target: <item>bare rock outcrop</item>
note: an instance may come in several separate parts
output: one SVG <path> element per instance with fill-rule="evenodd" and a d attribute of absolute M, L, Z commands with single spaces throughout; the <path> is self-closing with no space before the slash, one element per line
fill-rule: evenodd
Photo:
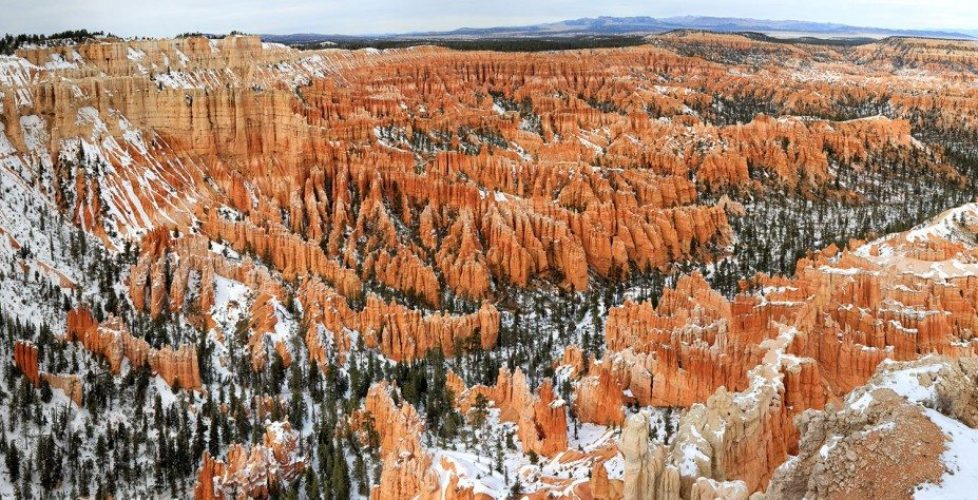
<path fill-rule="evenodd" d="M 37 346 L 32 343 L 18 340 L 14 346 L 14 361 L 16 366 L 33 385 L 38 386 L 41 379 L 39 371 L 38 354 Z"/>
<path fill-rule="evenodd" d="M 55 389 L 59 389 L 77 405 L 81 406 L 84 395 L 84 386 L 82 380 L 76 375 L 54 374 L 41 372 L 39 368 L 38 349 L 36 345 L 31 342 L 19 340 L 14 343 L 14 363 L 29 381 L 36 387 L 44 383 Z"/>
<path fill-rule="evenodd" d="M 500 409 L 500 420 L 517 423 L 517 434 L 525 452 L 533 452 L 541 456 L 550 457 L 567 449 L 568 445 L 566 402 L 556 397 L 551 380 L 545 379 L 538 389 L 536 395 L 532 394 L 525 376 L 519 368 L 512 374 L 504 368 L 499 371 L 496 384 L 492 387 L 476 386 L 458 394 L 461 409 L 466 413 L 472 408 L 478 396 L 482 395 Z M 461 383 L 460 378 L 455 384 Z"/>
<path fill-rule="evenodd" d="M 262 498 L 298 477 L 304 471 L 306 458 L 299 451 L 299 434 L 293 430 L 288 422 L 278 422 L 267 425 L 262 443 L 252 446 L 250 450 L 240 444 L 231 444 L 224 460 L 217 460 L 205 452 L 195 488 L 195 499 L 200 500 L 251 498 Z"/>
<path fill-rule="evenodd" d="M 423 423 L 413 406 L 407 403 L 396 405 L 390 395 L 391 388 L 384 383 L 371 386 L 364 404 L 364 413 L 370 415 L 375 430 L 379 436 L 380 454 L 384 464 L 382 473 L 377 485 L 372 488 L 370 498 L 377 500 L 383 499 L 408 500 L 415 498 L 430 499 L 437 498 L 440 490 L 439 478 L 432 466 L 432 457 L 422 446 L 420 440 L 423 429 Z"/>
<path fill-rule="evenodd" d="M 135 367 L 147 366 L 155 373 L 161 376 L 173 388 L 198 389 L 201 385 L 196 349 L 190 345 L 185 345 L 177 349 L 167 346 L 160 349 L 153 348 L 144 340 L 132 336 L 124 324 L 117 318 L 111 317 L 101 324 L 95 321 L 88 309 L 76 309 L 68 312 L 66 339 L 70 341 L 78 341 L 87 349 L 106 358 L 113 373 L 120 373 L 123 358 Z"/>
<path fill-rule="evenodd" d="M 975 427 L 976 393 L 974 380 L 978 373 L 976 358 L 950 359 L 939 356 L 928 356 L 916 361 L 883 363 L 868 383 L 849 394 L 843 403 L 830 405 L 821 411 L 809 410 L 795 418 L 801 434 L 798 454 L 777 469 L 767 489 L 767 498 L 802 496 L 824 498 L 844 498 L 852 491 L 860 491 L 879 498 L 911 498 L 916 486 L 924 482 L 939 483 L 946 467 L 942 458 L 946 437 L 927 409 L 916 403 L 923 403 L 971 427 Z"/>
<path fill-rule="evenodd" d="M 650 442 L 648 418 L 643 414 L 637 414 L 630 417 L 624 426 L 618 447 L 624 457 L 623 500 L 640 500 L 652 498 L 679 498 L 680 489 L 679 472 L 675 467 L 665 464 L 665 447 L 655 446 Z"/>
<path fill-rule="evenodd" d="M 62 390 L 66 396 L 74 402 L 76 406 L 81 406 L 84 398 L 84 385 L 81 378 L 77 375 L 73 374 L 58 374 L 42 373 L 41 378 L 53 388 Z"/>
<path fill-rule="evenodd" d="M 473 342 L 485 349 L 495 346 L 499 329 L 499 312 L 493 305 L 487 302 L 476 312 L 466 315 L 435 314 L 425 316 L 421 311 L 407 308 L 399 304 L 382 301 L 379 297 L 372 295 L 367 298 L 366 305 L 358 315 L 358 325 L 364 335 L 366 346 L 378 348 L 393 360 L 408 360 L 423 357 L 430 349 L 439 348 L 447 355 L 453 355 L 458 347 L 464 347 L 467 342 Z"/>
<path fill-rule="evenodd" d="M 603 425 L 621 425 L 624 420 L 624 412 L 623 407 L 625 400 L 622 388 L 615 383 L 611 370 L 607 361 L 603 363 L 596 363 L 591 365 L 591 373 L 579 381 L 576 390 L 575 408 L 578 416 L 583 422 L 591 422 Z"/>

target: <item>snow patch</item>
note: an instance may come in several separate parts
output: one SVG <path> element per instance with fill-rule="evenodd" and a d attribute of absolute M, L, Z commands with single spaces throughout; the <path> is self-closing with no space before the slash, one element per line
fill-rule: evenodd
<path fill-rule="evenodd" d="M 945 444 L 945 452 L 940 456 L 946 470 L 939 484 L 927 483 L 922 488 L 915 492 L 914 498 L 921 500 L 937 500 L 970 499 L 975 498 L 975 488 L 978 482 L 978 429 L 973 429 L 954 419 L 948 417 L 932 409 L 924 409 L 926 416 L 939 427 L 949 440 Z"/>

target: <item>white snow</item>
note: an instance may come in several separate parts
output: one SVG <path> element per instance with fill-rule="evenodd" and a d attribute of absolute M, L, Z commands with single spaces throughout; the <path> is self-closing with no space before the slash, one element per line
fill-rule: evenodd
<path fill-rule="evenodd" d="M 843 437 L 838 435 L 832 435 L 826 442 L 819 450 L 820 457 L 824 459 L 828 457 L 831 452 L 837 445 L 841 441 Z"/>
<path fill-rule="evenodd" d="M 924 364 L 899 370 L 885 371 L 878 371 L 880 380 L 865 386 L 857 391 L 850 394 L 847 399 L 847 404 L 852 408 L 858 411 L 863 411 L 870 406 L 873 400 L 872 392 L 878 388 L 889 388 L 913 403 L 930 403 L 936 399 L 936 389 L 934 385 L 928 386 L 921 385 L 920 375 L 927 375 L 936 376 L 939 372 L 942 365 L 936 362 L 932 364 Z M 887 366 L 896 363 L 887 359 L 880 364 L 880 370 Z"/>
<path fill-rule="evenodd" d="M 7 87 L 14 90 L 14 102 L 19 106 L 32 106 L 33 102 L 31 93 L 27 87 L 31 81 L 31 74 L 39 68 L 25 59 L 14 56 L 8 56 L 0 55 L 0 87 Z"/>
<path fill-rule="evenodd" d="M 120 116 L 118 121 L 119 127 L 123 132 L 123 136 L 124 140 L 135 148 L 142 156 L 147 157 L 148 155 L 148 149 L 144 141 L 140 132 L 132 126 L 126 118 Z"/>
<path fill-rule="evenodd" d="M 43 119 L 36 115 L 25 115 L 20 118 L 20 122 L 23 133 L 24 142 L 29 152 L 36 154 L 47 154 L 47 148 L 48 136 L 45 123 Z"/>
<path fill-rule="evenodd" d="M 141 61 L 145 58 L 146 54 L 141 50 L 132 47 L 128 47 L 127 56 L 128 59 L 134 61 Z"/>
<path fill-rule="evenodd" d="M 50 61 L 45 63 L 44 68 L 48 70 L 71 69 L 77 68 L 77 64 L 73 62 L 69 62 L 65 60 L 63 56 L 59 53 L 52 53 L 50 56 Z"/>
<path fill-rule="evenodd" d="M 681 450 L 682 454 L 682 460 L 679 462 L 678 467 L 681 475 L 688 477 L 695 477 L 699 475 L 699 469 L 697 465 L 697 461 L 707 461 L 710 459 L 692 443 L 689 443 L 682 446 Z"/>
<path fill-rule="evenodd" d="M 939 427 L 949 439 L 945 444 L 945 451 L 940 457 L 945 466 L 947 472 L 942 476 L 940 484 L 926 484 L 914 494 L 914 498 L 921 500 L 942 500 L 971 499 L 975 498 L 978 481 L 978 429 L 973 429 L 954 419 L 948 417 L 932 409 L 925 409 L 926 416 Z"/>
<path fill-rule="evenodd" d="M 215 301 L 214 305 L 215 309 L 222 309 L 227 307 L 232 301 L 240 305 L 246 304 L 248 295 L 250 291 L 248 287 L 240 282 L 215 274 L 214 276 L 215 290 Z"/>
<path fill-rule="evenodd" d="M 903 396 L 912 402 L 921 403 L 933 401 L 936 396 L 935 386 L 925 387 L 920 383 L 919 375 L 928 374 L 936 375 L 942 366 L 938 364 L 907 369 L 888 373 L 880 387 L 886 387 Z"/>
<path fill-rule="evenodd" d="M 516 424 L 499 420 L 500 409 L 489 408 L 484 428 L 475 431 L 477 435 L 471 440 L 463 439 L 444 448 L 430 447 L 436 472 L 440 475 L 442 487 L 446 486 L 453 475 L 459 477 L 459 484 L 472 487 L 476 493 L 484 493 L 494 498 L 505 498 L 514 479 L 518 476 L 526 492 L 545 490 L 557 495 L 568 494 L 576 484 L 587 481 L 594 462 L 594 457 L 576 458 L 577 451 L 590 452 L 613 445 L 618 433 L 606 427 L 580 422 L 576 435 L 571 428 L 568 432 L 568 452 L 559 453 L 550 459 L 540 456 L 537 464 L 531 463 L 516 435 Z M 516 449 L 502 448 L 503 473 L 497 472 L 494 444 L 507 434 L 511 434 Z M 610 479 L 621 479 L 625 465 L 619 453 L 604 464 Z M 570 480 L 564 489 L 555 489 L 540 479 L 546 477 Z M 564 456 L 570 452 L 575 452 L 570 457 Z"/>
<path fill-rule="evenodd" d="M 934 409 L 923 407 L 924 414 L 950 439 L 945 444 L 945 452 L 940 456 L 946 470 L 939 484 L 929 483 L 919 487 L 915 494 L 916 499 L 969 499 L 975 497 L 975 488 L 978 482 L 978 429 L 972 429 L 959 421 L 944 415 Z M 936 362 L 927 365 L 925 356 L 923 363 L 903 369 L 879 372 L 881 380 L 869 385 L 850 396 L 846 402 L 849 406 L 859 411 L 865 410 L 873 400 L 872 391 L 877 388 L 889 388 L 913 403 L 929 404 L 935 402 L 936 394 L 935 383 L 925 387 L 920 380 L 920 375 L 927 375 L 936 378 L 943 364 Z M 839 437 L 834 435 L 820 451 L 821 456 L 825 458 L 837 442 Z M 887 432 L 895 429 L 894 422 L 886 422 L 869 430 Z M 881 369 L 896 362 L 886 360 L 881 365 Z"/>

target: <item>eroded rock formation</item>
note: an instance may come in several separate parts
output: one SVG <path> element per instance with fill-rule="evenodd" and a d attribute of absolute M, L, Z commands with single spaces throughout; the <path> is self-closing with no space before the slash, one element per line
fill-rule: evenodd
<path fill-rule="evenodd" d="M 432 467 L 432 459 L 419 440 L 423 431 L 423 422 L 412 405 L 405 403 L 396 405 L 390 395 L 391 388 L 384 384 L 371 386 L 364 404 L 365 415 L 370 415 L 373 427 L 379 437 L 379 447 L 384 466 L 377 485 L 372 488 L 370 495 L 375 500 L 384 499 L 407 500 L 415 498 L 430 499 L 438 498 L 441 490 L 441 484 L 437 475 Z"/>
<path fill-rule="evenodd" d="M 922 402 L 971 427 L 976 426 L 975 415 L 978 408 L 973 380 L 978 371 L 975 358 L 955 360 L 931 356 L 918 361 L 884 363 L 866 385 L 852 392 L 843 405 L 833 405 L 822 411 L 807 411 L 796 419 L 802 436 L 798 456 L 778 468 L 767 490 L 767 498 L 803 496 L 826 498 L 842 498 L 852 491 L 862 491 L 873 496 L 892 498 L 910 498 L 920 483 L 940 483 L 946 467 L 941 456 L 949 441 L 962 436 L 946 435 L 928 409 L 914 404 Z"/>
<path fill-rule="evenodd" d="M 875 201 L 850 181 L 918 176 L 965 185 L 970 180 L 945 157 L 958 146 L 940 141 L 969 136 L 978 106 L 972 83 L 978 50 L 966 42 L 892 39 L 850 48 L 769 43 L 731 34 L 671 33 L 651 38 L 649 46 L 611 50 L 538 53 L 457 52 L 433 47 L 380 51 L 298 51 L 250 37 L 119 40 L 24 49 L 0 60 L 0 163 L 5 185 L 29 186 L 70 221 L 115 252 L 138 246 L 124 284 L 137 314 L 176 319 L 228 346 L 239 328 L 250 369 L 261 373 L 273 360 L 344 364 L 357 338 L 392 361 L 415 361 L 436 348 L 451 356 L 473 347 L 495 348 L 513 289 L 579 291 L 687 262 L 720 264 L 733 241 L 729 219 L 750 210 L 722 194 L 782 195 L 859 204 Z M 873 463 L 814 452 L 820 434 L 889 423 L 927 428 L 919 410 L 890 401 L 866 418 L 831 409 L 811 414 L 865 384 L 887 359 L 907 361 L 934 351 L 964 364 L 975 354 L 978 325 L 977 212 L 973 205 L 945 215 L 927 228 L 808 255 L 792 277 L 757 276 L 732 300 L 711 289 L 700 275 L 684 276 L 664 292 L 658 304 L 628 302 L 609 311 L 600 360 L 570 345 L 562 360 L 575 387 L 572 402 L 561 401 L 549 380 L 532 393 L 521 371 L 500 374 L 495 386 L 466 388 L 460 377 L 450 378 L 463 406 L 484 393 L 516 427 L 523 448 L 564 463 L 578 461 L 593 472 L 589 480 L 537 476 L 538 496 L 740 498 L 763 489 L 816 496 L 873 487 L 847 471 Z M 395 404 L 388 385 L 371 389 L 364 407 L 377 421 L 384 464 L 373 498 L 476 498 L 479 494 L 462 468 L 421 446 L 423 422 L 411 405 Z M 68 313 L 66 337 L 107 360 L 112 372 L 145 365 L 174 387 L 202 388 L 194 345 L 153 348 L 113 316 L 99 323 L 83 308 Z M 267 439 L 265 445 L 231 447 L 224 462 L 205 457 L 198 496 L 266 495 L 274 481 L 288 481 L 298 468 Z M 626 465 L 624 481 L 608 477 L 619 457 L 607 448 L 570 451 L 567 414 L 571 407 L 581 422 L 626 427 L 621 446 Z M 636 404 L 685 410 L 674 443 L 648 445 L 648 429 L 627 418 Z M 46 382 L 81 402 L 80 377 L 41 373 L 34 346 L 17 343 L 13 359 L 33 384 Z M 23 275 L 39 270 L 63 288 L 81 291 L 55 264 L 28 257 L 30 251 L 2 228 Z M 974 425 L 973 397 L 947 388 L 951 415 Z M 919 474 L 870 491 L 889 496 L 935 475 L 929 464 Z M 843 446 L 859 452 L 876 438 L 847 437 Z M 257 414 L 265 417 L 277 401 L 262 397 Z M 305 353 L 286 340 L 297 331 L 305 342 Z M 921 143 L 922 121 L 939 143 Z M 796 470 L 777 468 L 794 454 Z"/>
<path fill-rule="evenodd" d="M 648 419 L 642 414 L 630 416 L 623 430 L 618 447 L 624 457 L 623 500 L 639 500 L 651 498 L 676 498 L 679 494 L 679 471 L 674 467 L 665 465 L 665 451 L 663 447 L 654 447 L 650 444 Z"/>
<path fill-rule="evenodd" d="M 81 406 L 84 395 L 84 386 L 80 378 L 73 374 L 58 374 L 44 373 L 40 371 L 37 346 L 30 342 L 18 340 L 14 345 L 14 360 L 15 364 L 24 376 L 36 387 L 44 383 L 55 389 L 59 389 L 77 405 Z"/>
<path fill-rule="evenodd" d="M 173 388 L 197 389 L 201 387 L 200 375 L 196 350 L 193 346 L 185 345 L 177 349 L 167 346 L 160 349 L 152 348 L 145 340 L 133 337 L 123 323 L 117 318 L 110 318 L 101 324 L 95 321 L 88 309 L 78 309 L 68 312 L 67 340 L 80 342 L 87 350 L 106 358 L 113 373 L 119 373 L 124 359 L 134 367 L 146 366 L 165 380 Z"/>
<path fill-rule="evenodd" d="M 731 488 L 739 495 L 764 489 L 775 470 L 790 456 L 799 453 L 799 438 L 805 426 L 796 427 L 793 420 L 807 409 L 818 410 L 868 382 L 877 370 L 888 370 L 886 360 L 912 360 L 931 351 L 962 360 L 945 368 L 939 386 L 957 418 L 973 426 L 973 392 L 960 390 L 968 376 L 955 374 L 974 363 L 973 325 L 976 305 L 969 268 L 974 258 L 973 243 L 968 240 L 978 226 L 974 204 L 941 215 L 925 227 L 842 250 L 832 247 L 802 260 L 793 279 L 758 276 L 752 289 L 729 302 L 708 290 L 700 277 L 682 278 L 673 290 L 665 291 L 658 307 L 629 303 L 611 312 L 605 331 L 610 345 L 622 350 L 607 352 L 577 384 L 575 403 L 582 420 L 603 423 L 622 423 L 626 394 L 644 405 L 688 406 L 667 460 L 681 470 L 683 498 Z M 929 478 L 925 472 L 898 484 L 893 491 Z M 830 495 L 826 489 L 808 491 L 815 496 Z M 698 359 L 694 353 L 709 354 Z"/>
<path fill-rule="evenodd" d="M 251 498 L 266 498 L 272 492 L 294 480 L 304 471 L 306 459 L 299 450 L 299 434 L 293 430 L 288 422 L 267 424 L 262 443 L 252 446 L 250 450 L 241 444 L 230 444 L 224 461 L 216 459 L 205 452 L 195 488 L 195 499 L 200 500 Z"/>
<path fill-rule="evenodd" d="M 537 395 L 532 395 L 525 376 L 520 369 L 512 373 L 505 369 L 501 369 L 495 385 L 491 387 L 477 386 L 459 392 L 460 408 L 464 413 L 471 410 L 480 394 L 500 408 L 500 420 L 517 423 L 517 434 L 526 452 L 533 452 L 541 456 L 549 457 L 567 449 L 568 445 L 566 406 L 566 402 L 556 397 L 551 380 L 547 379 L 537 390 Z M 456 385 L 462 381 L 458 380 Z"/>
<path fill-rule="evenodd" d="M 14 362 L 23 375 L 37 387 L 40 383 L 40 378 L 38 358 L 38 349 L 33 343 L 22 341 L 17 341 L 14 345 Z"/>

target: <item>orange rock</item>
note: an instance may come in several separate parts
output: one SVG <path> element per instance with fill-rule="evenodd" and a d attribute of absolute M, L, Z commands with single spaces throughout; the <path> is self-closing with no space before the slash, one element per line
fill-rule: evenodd
<path fill-rule="evenodd" d="M 377 485 L 372 487 L 370 497 L 375 500 L 384 499 L 409 500 L 414 498 L 433 499 L 438 498 L 440 487 L 439 477 L 432 467 L 432 458 L 419 442 L 423 428 L 423 423 L 413 406 L 407 403 L 396 406 L 390 395 L 391 389 L 384 383 L 372 385 L 365 399 L 363 413 L 372 416 L 374 429 L 380 438 L 380 453 L 384 466 Z"/>
<path fill-rule="evenodd" d="M 575 344 L 571 344 L 564 348 L 562 357 L 559 363 L 560 366 L 568 366 L 572 367 L 572 372 L 569 374 L 573 377 L 583 373 L 585 368 L 585 363 L 584 354 L 581 348 Z"/>
<path fill-rule="evenodd" d="M 483 395 L 500 409 L 500 420 L 517 423 L 517 434 L 525 452 L 533 451 L 539 455 L 549 457 L 567 449 L 568 440 L 567 433 L 566 402 L 557 398 L 554 393 L 551 380 L 547 379 L 540 386 L 535 397 L 531 393 L 525 375 L 519 369 L 511 375 L 505 368 L 500 370 L 496 384 L 490 387 L 480 385 L 459 393 L 459 407 L 465 414 L 472 409 L 478 395 Z M 459 385 L 462 380 L 452 381 L 451 376 L 449 382 Z"/>
<path fill-rule="evenodd" d="M 18 340 L 14 346 L 14 362 L 22 374 L 36 386 L 40 385 L 40 379 L 38 359 L 38 348 L 32 343 Z"/>
<path fill-rule="evenodd" d="M 615 384 L 610 369 L 603 363 L 592 363 L 590 374 L 579 381 L 576 390 L 575 410 L 580 421 L 596 423 L 600 425 L 621 425 L 624 420 L 624 413 L 623 406 L 625 402 L 622 388 Z"/>
<path fill-rule="evenodd" d="M 367 296 L 367 302 L 363 310 L 359 314 L 359 324 L 367 346 L 379 348 L 385 355 L 395 360 L 416 359 L 422 357 L 432 348 L 439 348 L 447 355 L 453 355 L 458 347 L 464 347 L 466 342 L 476 343 L 486 350 L 496 344 L 499 327 L 499 313 L 493 305 L 486 303 L 476 312 L 465 316 L 454 316 L 443 314 L 423 316 L 420 311 L 408 309 L 395 303 L 385 303 L 375 296 Z"/>
<path fill-rule="evenodd" d="M 195 500 L 205 500 L 246 497 L 251 498 L 266 497 L 272 492 L 297 478 L 305 469 L 305 458 L 299 450 L 299 436 L 287 422 L 282 423 L 276 422 L 267 425 L 262 444 L 255 444 L 249 452 L 246 447 L 240 444 L 229 445 L 226 457 L 223 461 L 214 459 L 205 451 L 195 487 Z"/>
<path fill-rule="evenodd" d="M 292 359 L 284 343 L 265 344 L 278 319 L 276 307 L 295 291 L 310 360 L 342 362 L 355 333 L 392 360 L 416 360 L 432 348 L 452 355 L 470 346 L 495 347 L 501 316 L 492 303 L 506 288 L 553 285 L 580 292 L 593 278 L 616 282 L 630 273 L 666 270 L 677 261 L 709 261 L 721 256 L 732 237 L 727 219 L 744 209 L 722 197 L 716 204 L 703 204 L 721 189 L 766 195 L 771 187 L 832 200 L 859 201 L 858 194 L 838 182 L 838 162 L 868 175 L 886 175 L 881 166 L 911 162 L 926 174 L 966 182 L 940 155 L 921 155 L 909 120 L 887 118 L 825 120 L 792 116 L 837 116 L 852 103 L 887 103 L 891 116 L 926 117 L 937 129 L 973 118 L 973 95 L 956 90 L 978 62 L 974 47 L 963 42 L 892 39 L 849 50 L 759 42 L 735 34 L 670 33 L 653 38 L 654 46 L 559 53 L 459 52 L 425 46 L 408 50 L 307 52 L 264 43 L 257 37 L 121 40 L 23 49 L 13 77 L 5 79 L 1 121 L 16 158 L 31 166 L 48 164 L 30 147 L 23 117 L 43 117 L 53 171 L 38 185 L 71 220 L 112 249 L 141 233 L 140 256 L 129 271 L 129 299 L 152 317 L 177 314 L 205 332 L 213 327 L 216 276 L 236 280 L 253 290 L 248 336 L 250 358 L 257 371 L 266 366 L 270 347 L 287 362 Z M 954 270 L 978 257 L 965 239 L 940 237 L 948 232 L 897 236 L 844 250 L 832 247 L 799 260 L 796 277 L 757 277 L 746 291 L 729 301 L 709 288 L 700 276 L 681 278 L 657 305 L 628 303 L 611 311 L 604 331 L 608 349 L 600 363 L 567 349 L 563 361 L 573 367 L 581 419 L 610 424 L 622 423 L 624 404 L 694 407 L 711 399 L 751 388 L 750 373 L 769 353 L 787 327 L 795 333 L 784 354 L 799 362 L 779 372 L 784 389 L 773 390 L 758 411 L 732 421 L 731 433 L 752 446 L 726 438 L 710 447 L 715 454 L 703 481 L 684 477 L 684 495 L 731 492 L 712 482 L 741 476 L 752 489 L 794 448 L 793 415 L 802 408 L 820 406 L 865 382 L 883 359 L 910 359 L 934 351 L 951 357 L 973 355 L 978 330 L 978 278 Z M 86 310 L 71 311 L 67 336 L 107 359 L 117 373 L 123 361 L 149 366 L 172 385 L 200 386 L 193 347 L 152 349 L 114 318 L 98 325 Z M 534 396 L 517 374 L 500 378 L 491 392 L 527 448 L 553 454 L 564 446 L 563 415 L 548 383 Z M 451 477 L 446 490 L 430 489 L 430 461 L 418 442 L 403 443 L 404 455 L 387 454 L 377 496 L 478 496 Z M 725 99 L 764 99 L 781 117 L 758 115 L 746 123 L 719 125 L 710 115 Z M 16 364 L 35 382 L 46 380 L 74 395 L 77 383 L 37 370 L 36 354 L 19 344 L 13 349 Z M 97 167 L 75 168 L 54 145 L 82 145 L 82 156 L 98 151 Z M 746 52 L 770 78 L 746 77 L 736 57 Z M 811 66 L 822 73 L 846 74 L 845 80 L 798 78 L 789 72 Z M 443 302 L 483 305 L 473 314 L 447 314 Z M 598 472 L 591 493 L 614 496 L 615 486 Z M 211 251 L 211 239 L 246 255 L 224 258 Z M 718 420 L 734 409 L 722 396 L 710 408 Z M 237 447 L 227 463 L 246 463 L 254 453 Z M 205 459 L 209 478 L 225 474 L 225 467 Z M 498 112 L 497 99 L 533 108 Z M 368 293 L 372 288 L 396 292 L 396 301 Z M 934 76 L 925 81 L 901 70 L 904 66 Z M 215 496 L 211 479 L 201 482 L 207 497 Z M 460 392 L 465 388 L 456 376 L 449 383 Z"/>
<path fill-rule="evenodd" d="M 70 341 L 79 341 L 87 350 L 106 357 L 113 373 L 120 373 L 123 359 L 127 359 L 132 366 L 139 367 L 146 365 L 155 373 L 159 375 L 171 386 L 175 388 L 198 389 L 202 387 L 198 365 L 196 350 L 192 345 L 185 345 L 176 350 L 168 346 L 159 349 L 151 348 L 145 340 L 133 337 L 122 322 L 113 316 L 102 324 L 98 324 L 87 309 L 76 309 L 68 312 L 66 338 Z"/>
<path fill-rule="evenodd" d="M 73 374 L 69 375 L 65 375 L 44 373 L 41 377 L 53 388 L 62 390 L 68 398 L 72 400 L 77 406 L 81 407 L 84 396 L 84 386 L 82 381 L 78 376 Z"/>
<path fill-rule="evenodd" d="M 58 375 L 40 372 L 38 360 L 38 347 L 30 342 L 19 340 L 14 344 L 14 360 L 17 367 L 31 382 L 37 388 L 43 381 L 53 388 L 62 390 L 76 405 L 81 406 L 83 397 L 84 388 L 81 379 L 76 375 Z"/>

